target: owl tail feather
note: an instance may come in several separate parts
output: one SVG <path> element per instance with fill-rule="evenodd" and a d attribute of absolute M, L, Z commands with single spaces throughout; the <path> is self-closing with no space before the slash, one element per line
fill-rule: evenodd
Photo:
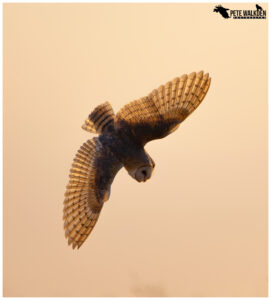
<path fill-rule="evenodd" d="M 115 130 L 114 129 L 114 122 L 115 116 L 112 107 L 109 102 L 105 102 L 95 108 L 85 121 L 86 122 L 82 125 L 82 129 L 92 133 L 101 134 Z"/>

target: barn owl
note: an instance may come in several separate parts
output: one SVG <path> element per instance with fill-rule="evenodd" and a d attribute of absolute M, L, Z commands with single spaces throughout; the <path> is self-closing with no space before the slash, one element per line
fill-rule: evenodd
<path fill-rule="evenodd" d="M 185 74 L 155 89 L 147 96 L 131 102 L 126 105 L 115 115 L 109 101 L 96 107 L 88 117 L 82 127 L 85 131 L 99 135 L 88 140 L 81 146 L 74 158 L 65 195 L 63 214 L 65 234 L 69 245 L 72 244 L 73 249 L 77 247 L 79 249 L 91 232 L 97 221 L 104 203 L 109 199 L 111 185 L 115 176 L 122 167 L 126 169 L 129 175 L 138 182 L 144 182 L 151 178 L 155 164 L 151 157 L 144 149 L 145 144 L 152 140 L 164 138 L 177 129 L 180 125 L 198 106 L 204 98 L 209 88 L 211 80 L 208 73 L 204 74 L 203 71 L 197 73 Z"/>

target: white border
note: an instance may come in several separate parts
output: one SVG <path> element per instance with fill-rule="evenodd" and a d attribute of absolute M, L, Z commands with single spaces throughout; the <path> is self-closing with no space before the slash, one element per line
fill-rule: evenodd
<path fill-rule="evenodd" d="M 67 0 L 60 0 L 56 1 L 52 0 L 44 0 L 46 1 L 38 0 L 34 0 L 22 1 L 24 0 L 10 1 L 9 0 L 3 1 L 1 0 L 1 3 L 73 3 L 77 4 L 84 3 L 168 3 L 188 3 L 186 4 L 193 3 L 202 3 L 206 4 L 213 3 L 219 4 L 228 3 L 234 4 L 235 2 L 236 4 L 243 3 L 259 3 L 259 4 L 263 3 L 267 4 L 269 2 L 267 1 L 261 1 L 257 2 L 257 1 L 248 0 L 230 1 L 231 0 L 218 1 L 210 0 L 212 1 L 196 0 L 187 1 L 173 0 L 168 1 L 162 0 L 150 0 L 146 1 L 142 0 L 132 0 L 128 1 L 122 0 L 112 1 L 114 0 L 97 1 L 79 0 L 81 1 Z"/>
<path fill-rule="evenodd" d="M 152 0 L 145 1 L 141 0 L 133 1 L 122 1 L 124 0 L 112 1 L 109 0 L 105 1 L 91 1 L 81 0 L 77 2 L 69 0 L 61 0 L 55 1 L 49 0 L 43 1 L 33 0 L 23 1 L 19 0 L 15 1 L 1 1 L 0 11 L 1 29 L 0 53 L 1 51 L 1 63 L 2 71 L 0 77 L 0 87 L 2 95 L 1 116 L 3 118 L 3 4 L 6 3 L 207 3 L 214 3 L 218 4 L 229 3 L 233 4 L 236 3 L 256 3 L 255 1 L 249 0 L 229 1 L 231 0 L 217 1 L 207 1 L 199 0 L 183 1 L 171 0 L 167 2 L 166 1 Z M 0 226 L 1 236 L 1 245 L 0 249 L 1 257 L 1 263 L 2 271 L 0 277 L 0 282 L 1 298 L 3 298 L 3 200 L 2 205 L 0 209 L 0 214 L 2 221 Z M 268 117 L 268 174 L 269 176 L 271 164 L 269 159 L 270 155 L 270 134 L 271 124 Z M 0 153 L 2 158 L 0 163 L 1 171 L 1 178 L 0 189 L 1 195 L 3 198 L 3 147 L 1 147 Z M 263 299 L 263 297 L 207 297 L 205 298 L 218 299 L 254 299 Z M 270 49 L 270 29 L 271 31 L 269 20 L 270 15 L 269 12 L 269 5 L 268 8 L 267 14 L 268 28 L 268 49 Z M 270 223 L 268 219 L 268 255 L 270 258 Z M 202 299 L 202 297 L 169 297 L 172 299 Z M 268 59 L 268 89 L 270 86 L 271 81 L 269 76 L 270 66 L 270 59 Z M 270 98 L 268 92 L 268 116 L 270 116 L 271 111 Z M 269 270 L 270 264 L 269 265 L 270 260 L 268 258 L 268 284 L 269 288 L 271 283 Z M 1 141 L 3 146 L 3 119 L 1 123 Z M 65 297 L 49 297 L 41 297 L 47 299 L 52 299 L 67 298 Z M 118 298 L 123 299 L 132 299 L 137 297 L 114 297 L 114 299 Z M 102 299 L 107 299 L 102 297 L 81 297 L 83 298 Z M 271 180 L 268 175 L 268 190 L 271 184 Z M 268 201 L 268 218 L 270 215 L 270 206 Z M 268 1 L 258 1 L 259 4 L 263 3 L 268 4 Z M 40 297 L 23 297 L 26 298 L 37 299 Z M 70 297 L 66 299 L 76 299 L 76 297 Z M 150 299 L 147 297 L 139 297 L 142 299 Z M 10 299 L 16 299 L 18 298 L 12 297 L 7 297 Z M 154 299 L 162 299 L 164 298 L 152 297 Z M 268 192 L 268 200 L 270 199 L 269 190 Z"/>

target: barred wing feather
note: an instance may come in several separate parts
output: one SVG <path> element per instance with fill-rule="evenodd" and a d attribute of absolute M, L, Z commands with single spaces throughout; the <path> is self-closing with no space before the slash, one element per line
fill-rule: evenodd
<path fill-rule="evenodd" d="M 141 143 L 144 144 L 143 145 L 152 140 L 162 138 L 166 136 L 177 129 L 182 122 L 197 108 L 204 98 L 209 88 L 211 81 L 208 73 L 204 74 L 203 71 L 196 73 L 194 72 L 188 75 L 185 74 L 152 91 L 148 96 L 133 101 L 124 106 L 116 115 L 115 128 L 119 131 L 125 130 Z"/>

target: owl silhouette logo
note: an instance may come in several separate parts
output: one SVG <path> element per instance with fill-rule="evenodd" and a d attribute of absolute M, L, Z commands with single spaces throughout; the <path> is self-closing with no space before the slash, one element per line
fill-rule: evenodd
<path fill-rule="evenodd" d="M 221 5 L 218 5 L 214 7 L 213 12 L 219 13 L 223 18 L 228 19 L 230 18 L 238 20 L 243 19 L 249 19 L 253 20 L 258 19 L 266 19 L 266 10 L 263 9 L 260 5 L 256 4 L 255 3 L 256 9 L 242 9 L 244 10 L 236 9 L 232 9 L 226 8 Z"/>
<path fill-rule="evenodd" d="M 226 18 L 230 18 L 230 17 L 227 11 L 230 9 L 226 8 L 225 8 L 220 5 L 219 5 L 215 7 L 213 11 L 221 14 L 222 17 L 228 19 Z"/>

